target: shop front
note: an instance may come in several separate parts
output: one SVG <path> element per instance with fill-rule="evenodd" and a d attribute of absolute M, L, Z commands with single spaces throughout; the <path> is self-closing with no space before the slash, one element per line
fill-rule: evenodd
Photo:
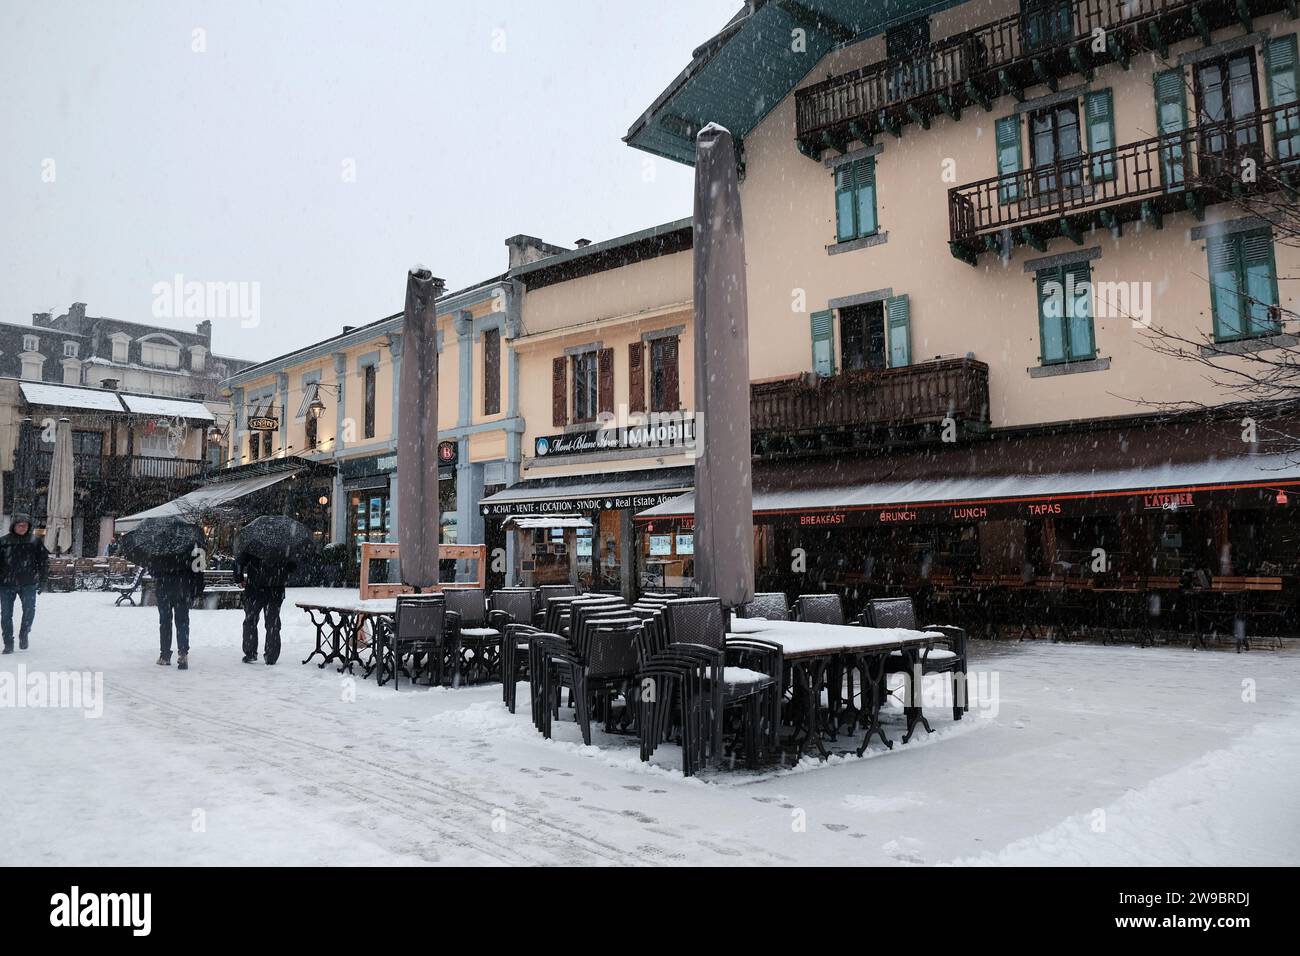
<path fill-rule="evenodd" d="M 342 491 L 340 505 L 344 510 L 344 526 L 349 557 L 354 567 L 360 562 L 362 544 L 396 541 L 395 509 L 399 507 L 396 474 L 397 455 L 393 451 L 338 461 L 339 484 Z M 456 544 L 456 485 L 454 464 L 439 469 L 440 543 Z M 377 568 L 372 572 L 376 581 L 382 583 L 387 569 Z"/>

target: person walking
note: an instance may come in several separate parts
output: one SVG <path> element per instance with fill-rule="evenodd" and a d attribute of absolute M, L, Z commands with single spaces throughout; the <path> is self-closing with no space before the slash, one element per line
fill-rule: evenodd
<path fill-rule="evenodd" d="M 296 565 L 291 562 L 270 564 L 259 560 L 257 556 L 246 553 L 236 559 L 234 566 L 234 579 L 245 588 L 243 594 L 244 618 L 242 644 L 244 663 L 256 663 L 259 639 L 258 630 L 258 615 L 264 615 L 265 631 L 264 661 L 266 665 L 274 665 L 278 659 L 281 647 L 281 610 L 287 582 Z"/>
<path fill-rule="evenodd" d="M 21 600 L 22 616 L 19 631 L 19 649 L 28 649 L 31 628 L 34 620 L 37 594 L 44 589 L 48 570 L 48 553 L 41 539 L 36 536 L 29 516 L 16 513 L 7 533 L 0 540 L 0 631 L 3 637 L 3 654 L 11 654 L 13 650 L 13 615 L 15 600 Z"/>
<path fill-rule="evenodd" d="M 161 558 L 149 566 L 150 573 L 154 580 L 160 623 L 160 654 L 157 664 L 163 666 L 171 665 L 173 625 L 174 621 L 178 655 L 177 670 L 188 670 L 189 636 L 189 615 L 191 604 L 204 590 L 203 572 L 194 570 L 190 559 L 181 557 Z"/>

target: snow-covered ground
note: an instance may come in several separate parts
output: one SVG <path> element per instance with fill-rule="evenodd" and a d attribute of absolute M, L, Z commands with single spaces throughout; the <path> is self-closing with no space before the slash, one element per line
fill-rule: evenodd
<path fill-rule="evenodd" d="M 298 590 L 286 600 L 284 651 L 278 667 L 240 663 L 240 611 L 194 611 L 191 671 L 157 667 L 155 610 L 112 607 L 112 594 L 42 595 L 31 650 L 0 658 L 0 864 L 894 864 L 1294 864 L 1300 861 L 1300 815 L 1293 803 L 1294 781 L 1300 777 L 1300 653 L 1030 644 L 976 644 L 982 698 L 960 724 L 941 705 L 927 708 L 935 734 L 894 749 L 751 773 L 735 769 L 686 780 L 674 767 L 675 749 L 663 747 L 652 766 L 640 764 L 635 740 L 597 734 L 597 747 L 583 748 L 576 726 L 563 720 L 550 743 L 533 731 L 526 709 L 508 715 L 495 685 L 457 689 L 391 688 L 299 663 L 313 644 L 310 622 L 291 603 L 322 592 Z M 3 690 L 75 670 L 103 675 L 102 716 L 74 707 L 12 707 Z M 901 738 L 901 714 L 889 717 L 890 737 Z"/>

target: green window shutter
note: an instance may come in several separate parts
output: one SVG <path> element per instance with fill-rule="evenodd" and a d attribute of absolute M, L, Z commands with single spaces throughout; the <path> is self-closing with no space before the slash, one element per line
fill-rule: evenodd
<path fill-rule="evenodd" d="M 828 377 L 835 374 L 833 315 L 832 311 L 822 311 L 811 314 L 812 367 L 819 376 Z"/>
<path fill-rule="evenodd" d="M 1094 310 L 1091 280 L 1091 266 L 1087 261 L 1064 267 L 1062 273 L 1066 297 L 1067 319 L 1067 350 L 1070 361 L 1085 361 L 1094 358 L 1096 353 L 1093 318 Z"/>
<path fill-rule="evenodd" d="M 1297 39 L 1295 33 L 1269 40 L 1265 48 L 1265 58 L 1268 77 L 1267 82 L 1270 105 L 1274 108 L 1297 102 Z M 1274 122 L 1274 131 L 1276 155 L 1282 162 L 1293 162 L 1300 158 L 1300 106 L 1276 115 Z"/>
<path fill-rule="evenodd" d="M 1112 91 L 1107 89 L 1086 93 L 1085 103 L 1088 144 L 1089 152 L 1100 153 L 1113 149 L 1115 145 L 1115 135 Z M 1091 166 L 1091 176 L 1094 181 L 1107 181 L 1115 178 L 1114 155 L 1094 156 Z"/>
<path fill-rule="evenodd" d="M 1274 245 L 1270 230 L 1264 229 L 1240 234 L 1241 247 L 1240 256 L 1246 297 L 1245 310 L 1250 317 L 1246 331 L 1252 335 L 1262 335 L 1276 333 L 1278 325 L 1276 307 L 1279 303 L 1276 268 L 1274 260 Z"/>
<path fill-rule="evenodd" d="M 1187 125 L 1184 75 L 1182 67 L 1157 73 L 1154 79 L 1155 96 L 1157 107 L 1157 131 L 1162 136 L 1185 132 Z M 1186 145 L 1182 136 L 1162 143 L 1161 150 L 1162 183 L 1168 188 L 1180 187 L 1185 179 L 1185 155 Z"/>
<path fill-rule="evenodd" d="M 1006 176 L 1020 171 L 1022 165 L 1020 119 L 1018 114 L 998 119 L 995 125 L 995 137 L 999 176 Z M 1001 204 L 1008 204 L 1019 199 L 1019 177 L 1012 177 L 1001 183 L 999 190 L 999 200 Z"/>
<path fill-rule="evenodd" d="M 835 194 L 837 229 L 837 241 L 844 241 L 854 238 L 856 234 L 855 209 L 855 181 L 854 164 L 843 164 L 835 171 Z"/>
<path fill-rule="evenodd" d="M 1241 306 L 1242 292 L 1239 236 L 1230 235 L 1210 239 L 1207 243 L 1212 314 L 1216 341 L 1230 341 L 1243 337 L 1244 326 Z"/>
<path fill-rule="evenodd" d="M 875 157 L 869 157 L 854 164 L 855 170 L 857 194 L 856 199 L 857 227 L 857 236 L 875 235 L 877 229 L 876 189 L 875 180 Z"/>
<path fill-rule="evenodd" d="M 886 317 L 890 368 L 903 367 L 911 364 L 910 328 L 910 302 L 907 294 L 888 298 L 886 302 Z"/>
<path fill-rule="evenodd" d="M 1041 362 L 1046 365 L 1064 362 L 1069 358 L 1066 342 L 1065 317 L 1065 294 L 1062 269 L 1044 269 L 1036 273 Z"/>

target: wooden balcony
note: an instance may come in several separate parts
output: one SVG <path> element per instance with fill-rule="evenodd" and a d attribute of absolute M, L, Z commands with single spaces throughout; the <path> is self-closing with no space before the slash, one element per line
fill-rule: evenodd
<path fill-rule="evenodd" d="M 89 454 L 74 454 L 74 470 L 78 483 L 95 480 L 110 482 L 122 482 L 141 479 L 165 481 L 180 480 L 187 481 L 199 478 L 203 473 L 205 462 L 200 460 L 138 456 L 120 456 Z M 38 450 L 35 459 L 35 474 L 39 479 L 49 476 L 53 452 L 48 450 Z"/>
<path fill-rule="evenodd" d="M 935 360 L 900 368 L 846 372 L 824 378 L 811 374 L 751 385 L 751 423 L 756 451 L 761 454 L 793 453 L 813 448 L 830 449 L 908 442 L 938 437 L 948 418 L 959 433 L 985 432 L 989 422 L 988 365 L 972 358 Z"/>
<path fill-rule="evenodd" d="M 1097 225 L 1120 235 L 1124 223 L 1140 219 L 1159 229 L 1166 214 L 1187 210 L 1201 217 L 1206 206 L 1290 185 L 1300 172 L 1300 103 L 1294 102 L 1254 113 L 1233 121 L 1201 124 L 1197 127 L 1131 143 L 955 187 L 949 191 L 950 245 L 953 256 L 973 264 L 984 251 L 1007 255 L 1015 245 L 1029 245 L 1043 252 L 1048 240 L 1065 235 L 1080 244 L 1086 232 Z"/>
<path fill-rule="evenodd" d="M 1059 78 L 1079 74 L 1091 79 L 1094 68 L 1117 61 L 1127 69 L 1133 56 L 1152 50 L 1167 59 L 1169 44 L 1197 35 L 1208 45 L 1214 31 L 1237 22 L 1250 31 L 1254 18 L 1286 10 L 1295 16 L 1297 0 L 1060 0 L 999 19 L 934 43 L 918 55 L 884 60 L 801 89 L 796 94 L 796 141 L 800 151 L 818 160 L 826 147 L 843 152 L 854 139 L 866 143 L 885 130 L 901 136 L 903 127 L 911 122 L 928 129 L 932 118 L 942 114 L 959 121 L 964 110 L 977 104 L 987 112 L 998 97 L 1009 94 L 1023 101 L 1026 89 L 1041 84 L 1056 92 Z M 1097 30 L 1105 31 L 1105 49 L 1096 51 Z"/>

